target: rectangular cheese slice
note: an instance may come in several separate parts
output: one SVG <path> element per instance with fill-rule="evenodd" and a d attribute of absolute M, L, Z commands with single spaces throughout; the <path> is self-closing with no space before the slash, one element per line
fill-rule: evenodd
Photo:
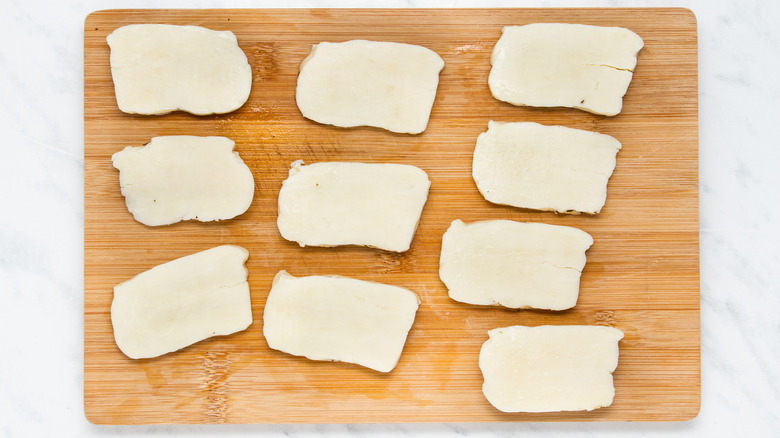
<path fill-rule="evenodd" d="M 426 128 L 437 90 L 440 72 L 444 66 L 444 62 L 438 54 L 422 46 L 382 41 L 353 40 L 339 43 L 322 42 L 313 46 L 311 52 L 301 65 L 297 83 L 296 96 L 297 105 L 305 118 L 321 123 L 343 127 L 370 126 L 381 128 L 394 132 L 416 134 L 423 132 Z"/>
<path fill-rule="evenodd" d="M 576 228 L 538 223 L 524 223 L 508 220 L 490 220 L 467 224 L 455 219 L 443 236 L 440 260 L 439 274 L 449 291 L 449 296 L 456 301 L 478 305 L 498 305 L 510 308 L 532 308 L 552 310 L 565 310 L 574 306 L 578 298 L 581 272 L 586 263 L 585 251 L 594 243 L 592 237 L 587 233 Z"/>
<path fill-rule="evenodd" d="M 494 98 L 513 104 L 540 107 L 571 107 L 601 115 L 614 116 L 622 110 L 622 100 L 628 89 L 637 61 L 637 55 L 644 43 L 638 35 L 626 28 L 557 23 L 535 23 L 530 25 L 505 27 L 491 55 L 492 68 L 489 77 L 489 86 Z"/>
<path fill-rule="evenodd" d="M 172 352 L 213 336 L 231 334 L 246 329 L 252 322 L 252 316 L 247 271 L 244 264 L 248 257 L 248 250 L 234 245 L 222 245 L 159 265 L 115 286 L 111 310 L 111 320 L 117 345 L 124 354 L 133 359 L 150 358 Z"/>
<path fill-rule="evenodd" d="M 382 372 L 389 372 L 397 365 L 420 302 L 417 296 L 409 290 L 394 286 L 337 276 L 310 276 L 297 278 L 281 270 L 276 276 L 265 306 L 263 332 L 269 346 L 274 349 L 313 360 L 336 361 L 353 363 Z"/>
<path fill-rule="evenodd" d="M 328 162 L 303 165 L 299 160 L 292 164 L 289 176 L 283 183 L 278 200 L 279 209 L 277 222 L 280 233 L 285 239 L 297 242 L 302 246 L 323 246 L 360 245 L 398 252 L 408 250 L 417 227 L 422 210 L 427 199 L 430 182 L 425 172 L 414 166 L 384 163 L 362 163 Z"/>
<path fill-rule="evenodd" d="M 167 225 L 184 220 L 215 221 L 233 218 L 245 212 L 251 204 L 254 194 L 254 179 L 251 171 L 234 150 L 234 142 L 228 138 L 215 136 L 203 137 L 181 135 L 156 137 L 143 147 L 127 147 L 112 156 L 113 166 L 119 170 L 119 181 L 128 209 L 139 222 L 151 226 Z"/>
<path fill-rule="evenodd" d="M 623 332 L 615 328 L 603 326 L 512 326 L 488 331 L 489 339 L 483 344 L 479 356 L 479 366 L 484 377 L 483 392 L 488 401 L 496 408 L 504 412 L 542 412 L 591 410 L 612 405 L 615 392 L 612 375 L 618 364 L 619 349 L 618 343 L 623 337 Z"/>
<path fill-rule="evenodd" d="M 581 213 L 598 214 L 607 200 L 607 185 L 616 165 L 616 156 L 622 145 L 617 139 L 604 134 L 559 126 L 548 126 L 530 122 L 519 122 L 509 123 L 489 121 L 488 131 L 479 135 L 473 155 L 472 174 L 479 191 L 490 202 L 524 208 L 577 214 Z"/>
<path fill-rule="evenodd" d="M 248 98 L 252 83 L 252 71 L 245 54 L 239 46 L 235 35 L 229 31 L 217 31 L 197 26 L 182 26 L 162 24 L 132 24 L 115 29 L 106 39 L 110 49 L 110 62 L 117 103 L 122 112 L 149 115 L 163 114 L 178 110 L 200 115 L 231 112 L 242 106 Z"/>

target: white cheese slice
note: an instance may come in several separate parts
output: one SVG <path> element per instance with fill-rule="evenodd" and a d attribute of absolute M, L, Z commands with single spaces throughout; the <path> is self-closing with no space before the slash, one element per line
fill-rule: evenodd
<path fill-rule="evenodd" d="M 194 219 L 202 222 L 229 219 L 244 213 L 250 205 L 254 195 L 254 179 L 250 170 L 234 150 L 234 141 L 224 137 L 166 136 L 152 138 L 151 142 L 142 147 L 127 147 L 112 156 L 113 166 L 119 170 L 120 187 L 128 208 L 136 220 L 150 226 L 166 225 L 180 221 Z"/>
<path fill-rule="evenodd" d="M 386 163 L 365 163 L 327 162 L 302 165 L 299 160 L 292 164 L 288 179 L 283 182 L 278 199 L 278 229 L 285 239 L 298 242 L 302 246 L 325 246 L 356 245 L 373 247 L 390 251 L 401 252 L 408 250 L 417 227 L 427 196 L 430 183 L 425 172 L 415 166 Z"/>
<path fill-rule="evenodd" d="M 614 171 L 617 153 L 622 147 L 619 141 L 609 135 L 559 126 L 547 126 L 529 122 L 504 123 L 491 121 L 487 132 L 480 134 L 474 151 L 472 173 L 478 189 L 487 200 L 494 203 L 539 210 L 550 210 L 563 213 L 599 213 L 606 202 L 608 181 Z"/>
<path fill-rule="evenodd" d="M 118 28 L 107 37 L 107 42 L 110 47 L 110 62 L 117 103 L 121 111 L 128 113 L 151 115 L 168 113 L 178 109 L 197 115 L 232 112 L 242 106 L 248 98 L 252 82 L 252 71 L 245 54 L 238 45 L 235 35 L 229 31 L 216 31 L 196 26 L 182 26 L 159 24 L 134 24 Z"/>
<path fill-rule="evenodd" d="M 488 331 L 489 339 L 482 346 L 479 357 L 479 366 L 484 377 L 483 392 L 489 402 L 502 412 L 545 412 L 590 410 L 611 405 L 615 394 L 612 373 L 617 368 L 619 352 L 618 341 L 623 338 L 623 332 L 615 328 L 603 326 L 540 326 L 536 327 L 512 326 Z"/>
<path fill-rule="evenodd" d="M 242 247 L 231 245 L 223 245 L 164 263 L 140 274 L 114 287 L 114 293 L 111 309 L 111 318 L 116 343 L 123 353 L 133 359 L 156 357 L 185 347 L 210 337 L 231 334 L 245 329 L 252 323 L 252 316 L 247 271 L 244 264 L 248 257 L 248 251 Z"/>
<path fill-rule="evenodd" d="M 491 220 L 465 224 L 460 220 L 454 220 L 443 236 L 440 261 L 439 275 L 449 290 L 449 296 L 456 301 L 478 305 L 498 305 L 510 308 L 532 308 L 552 310 L 565 310 L 574 306 L 578 298 L 581 272 L 586 263 L 585 251 L 594 243 L 592 237 L 587 233 L 576 228 L 538 223 L 525 223 L 508 220 Z"/>
<path fill-rule="evenodd" d="M 281 270 L 275 277 L 265 306 L 263 332 L 269 346 L 273 349 L 314 360 L 349 362 L 382 372 L 389 372 L 397 365 L 420 302 L 416 294 L 404 288 L 338 276 L 310 276 L 297 278 Z"/>
<path fill-rule="evenodd" d="M 383 128 L 392 132 L 418 134 L 426 129 L 439 81 L 439 74 L 445 63 L 438 54 L 421 46 L 390 42 L 353 40 L 340 43 L 323 42 L 312 46 L 311 52 L 301 65 L 297 84 L 296 99 L 299 108 L 304 117 L 317 122 L 341 127 L 370 126 Z"/>
<path fill-rule="evenodd" d="M 635 33 L 625 28 L 555 23 L 536 23 L 523 26 L 509 26 L 504 28 L 491 56 L 492 68 L 489 77 L 489 86 L 494 98 L 513 104 L 540 107 L 571 107 L 597 114 L 612 116 L 618 114 L 622 108 L 622 100 L 629 86 L 637 60 L 637 55 L 644 44 L 642 39 Z"/>

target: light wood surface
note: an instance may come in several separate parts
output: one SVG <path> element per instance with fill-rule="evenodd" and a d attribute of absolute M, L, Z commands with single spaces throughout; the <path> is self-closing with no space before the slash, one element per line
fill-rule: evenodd
<path fill-rule="evenodd" d="M 103 424 L 198 423 L 466 422 L 557 421 L 665 421 L 690 419 L 698 413 L 700 394 L 700 347 L 698 214 L 697 35 L 695 16 L 686 9 L 575 9 L 303 10 L 115 10 L 94 12 L 85 19 L 84 64 L 85 199 L 84 400 L 88 420 Z M 262 311 L 274 275 L 283 268 L 294 275 L 335 274 L 407 287 L 423 300 L 397 368 L 387 375 L 345 363 L 316 362 L 270 350 L 262 335 Z M 363 248 L 302 248 L 281 238 L 276 226 L 277 194 L 293 160 L 318 161 L 394 162 L 416 165 L 427 172 L 433 185 L 410 251 L 401 254 Z M 441 237 L 453 219 L 471 221 L 500 218 L 574 226 L 591 233 L 596 241 L 588 252 L 577 307 L 563 312 L 484 308 L 452 302 L 437 274 Z M 109 311 L 114 285 L 158 264 L 227 242 L 250 250 L 249 272 L 254 322 L 245 332 L 207 340 L 156 359 L 130 360 L 114 344 Z M 519 108 L 493 99 L 487 86 L 490 54 L 503 26 L 536 22 L 563 22 L 627 27 L 646 41 L 620 115 L 606 118 L 571 109 Z M 234 32 L 254 71 L 253 90 L 244 107 L 227 115 L 199 117 L 178 112 L 162 116 L 136 116 L 120 113 L 114 98 L 106 36 L 120 25 L 149 22 L 197 25 Z M 361 38 L 419 44 L 438 52 L 446 63 L 427 130 L 421 135 L 402 135 L 372 128 L 340 129 L 304 120 L 293 98 L 299 65 L 314 43 Z M 593 411 L 540 414 L 504 414 L 493 408 L 482 395 L 477 356 L 489 329 L 516 324 L 607 324 L 623 330 L 613 406 Z M 597 131 L 614 136 L 623 143 L 602 213 L 596 216 L 559 215 L 488 204 L 479 193 L 471 177 L 471 158 L 477 135 L 487 129 L 488 120 L 537 122 Z M 224 135 L 236 141 L 236 149 L 254 173 L 257 193 L 249 210 L 238 218 L 216 223 L 189 222 L 154 228 L 135 222 L 125 205 L 110 156 L 127 145 L 142 146 L 155 135 Z"/>

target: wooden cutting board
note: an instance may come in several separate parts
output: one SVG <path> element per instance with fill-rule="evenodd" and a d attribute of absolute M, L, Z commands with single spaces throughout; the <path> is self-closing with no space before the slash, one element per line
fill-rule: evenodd
<path fill-rule="evenodd" d="M 695 16 L 686 9 L 488 9 L 382 10 L 112 10 L 95 12 L 86 18 L 84 43 L 85 197 L 84 404 L 88 420 L 102 424 L 200 423 L 460 422 L 562 421 L 661 421 L 690 419 L 698 414 L 700 395 L 700 332 L 698 225 L 697 31 Z M 294 275 L 335 274 L 407 287 L 418 294 L 422 303 L 398 366 L 388 375 L 345 363 L 316 362 L 270 350 L 262 334 L 262 311 L 274 275 L 283 268 Z M 427 171 L 433 185 L 410 251 L 401 254 L 363 248 L 302 248 L 281 238 L 275 224 L 277 195 L 292 161 L 335 161 L 410 163 Z M 575 226 L 595 237 L 581 281 L 580 300 L 574 309 L 562 312 L 485 308 L 453 302 L 437 275 L 441 237 L 453 219 L 473 221 L 498 218 Z M 113 286 L 158 264 L 217 245 L 239 244 L 251 251 L 248 263 L 254 322 L 245 332 L 205 341 L 153 360 L 129 360 L 115 346 L 109 314 Z M 490 54 L 503 26 L 536 22 L 564 22 L 627 27 L 646 41 L 620 115 L 606 118 L 575 110 L 519 108 L 493 99 L 487 85 Z M 106 36 L 117 27 L 133 23 L 189 24 L 234 31 L 254 70 L 253 89 L 246 105 L 227 115 L 199 117 L 178 112 L 162 116 L 136 116 L 120 113 L 114 97 Z M 402 135 L 372 128 L 339 129 L 303 119 L 293 99 L 299 65 L 315 42 L 366 39 L 420 44 L 439 53 L 446 62 L 428 127 L 421 135 Z M 495 410 L 482 395 L 477 357 L 489 329 L 516 324 L 599 324 L 615 326 L 625 332 L 614 380 L 616 391 L 613 406 L 589 412 L 506 414 Z M 601 215 L 572 216 L 493 205 L 482 199 L 469 173 L 476 136 L 487 129 L 488 120 L 537 122 L 597 131 L 614 136 L 623 143 Z M 249 211 L 236 219 L 215 223 L 185 223 L 153 228 L 136 223 L 126 208 L 110 156 L 128 145 L 141 146 L 156 135 L 222 135 L 236 140 L 236 148 L 256 178 L 256 193 Z"/>

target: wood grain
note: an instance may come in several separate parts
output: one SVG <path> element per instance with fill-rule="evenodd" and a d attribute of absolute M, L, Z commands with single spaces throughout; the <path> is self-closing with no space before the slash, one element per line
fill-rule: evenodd
<path fill-rule="evenodd" d="M 88 420 L 102 424 L 204 423 L 455 422 L 560 421 L 669 421 L 690 419 L 698 414 L 700 394 L 698 203 L 697 36 L 695 16 L 686 9 L 501 9 L 367 10 L 111 10 L 94 12 L 85 19 L 84 49 L 85 197 L 84 404 Z M 270 350 L 262 336 L 262 312 L 272 278 L 282 268 L 295 275 L 336 274 L 402 286 L 416 292 L 423 301 L 397 368 L 387 375 L 344 363 L 314 362 Z M 308 163 L 331 160 L 407 163 L 424 169 L 433 183 L 412 248 L 403 255 L 362 248 L 302 248 L 281 238 L 275 224 L 277 194 L 291 162 L 300 158 Z M 441 236 L 453 219 L 471 221 L 497 218 L 576 226 L 595 236 L 582 277 L 580 300 L 575 308 L 566 312 L 518 311 L 464 305 L 451 300 L 437 275 Z M 129 360 L 114 344 L 109 312 L 114 285 L 160 263 L 226 242 L 247 247 L 254 322 L 245 332 L 207 340 L 166 356 L 147 360 Z M 620 116 L 603 117 L 568 109 L 517 108 L 493 99 L 487 87 L 490 54 L 503 26 L 536 22 L 565 22 L 628 27 L 646 41 Z M 294 93 L 299 64 L 314 43 L 359 38 L 419 44 L 438 52 L 446 62 L 428 128 L 422 135 L 403 135 L 372 128 L 339 129 L 304 120 L 296 107 Z M 178 112 L 154 117 L 121 114 L 114 98 L 106 36 L 120 25 L 150 23 L 192 24 L 235 33 L 253 68 L 253 90 L 244 107 L 227 115 L 199 117 Z M 483 397 L 477 355 L 489 329 L 516 324 L 607 324 L 625 331 L 615 377 L 616 395 L 612 406 L 594 411 L 542 414 L 502 414 Z M 488 120 L 529 121 L 593 130 L 614 136 L 623 143 L 601 215 L 571 216 L 492 205 L 482 198 L 469 174 L 476 136 L 487 129 Z M 255 174 L 256 194 L 249 211 L 236 219 L 209 224 L 187 222 L 152 229 L 134 221 L 125 206 L 110 155 L 128 145 L 144 145 L 155 135 L 221 135 L 235 139 L 237 151 Z"/>

